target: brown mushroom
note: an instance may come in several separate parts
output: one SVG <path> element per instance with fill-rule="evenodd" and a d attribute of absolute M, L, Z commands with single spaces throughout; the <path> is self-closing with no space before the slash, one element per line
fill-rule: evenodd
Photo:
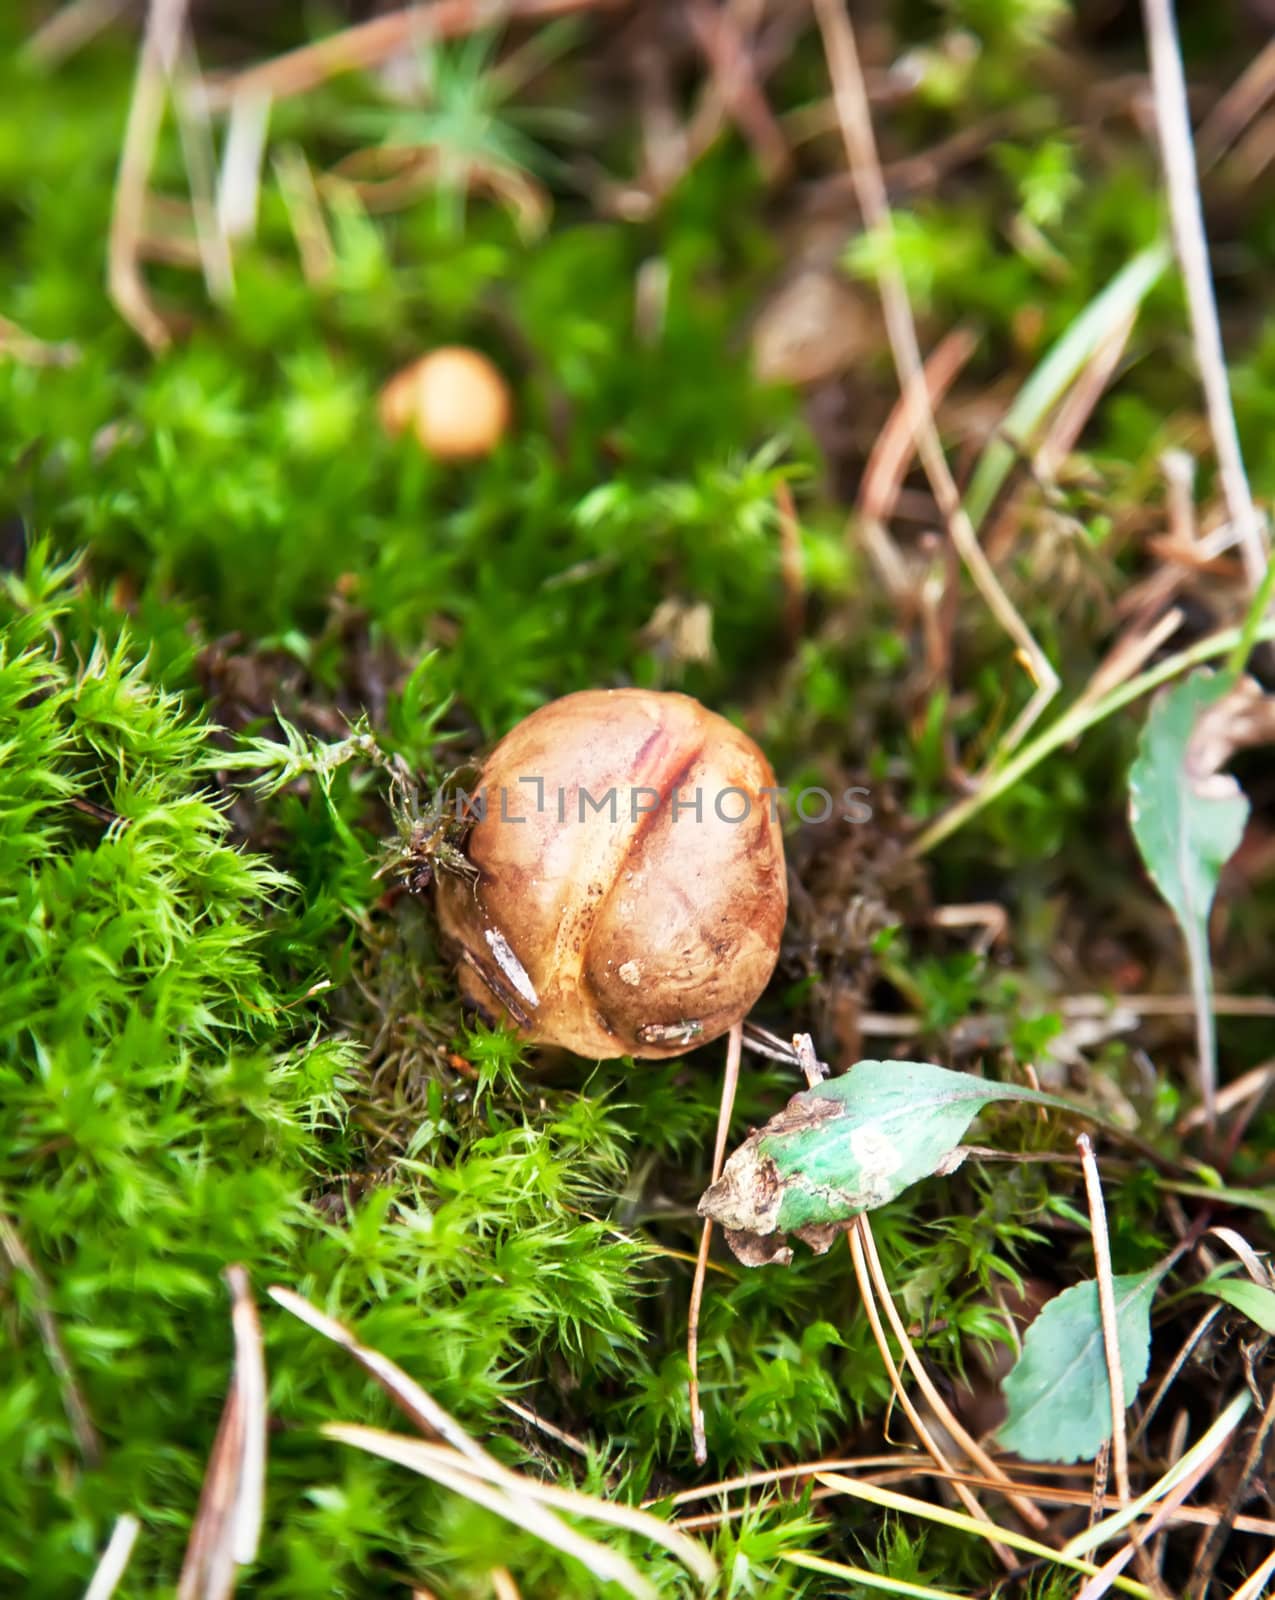
<path fill-rule="evenodd" d="M 459 345 L 437 348 L 396 374 L 382 390 L 379 407 L 382 424 L 390 433 L 400 433 L 412 426 L 423 449 L 441 460 L 467 460 L 487 455 L 495 448 L 508 428 L 512 407 L 508 384 L 494 364 L 480 352 Z"/>
<path fill-rule="evenodd" d="M 474 801 L 482 808 L 464 847 L 475 874 L 440 876 L 437 897 L 443 928 L 460 946 L 462 989 L 486 1013 L 512 1019 L 527 1037 L 595 1057 L 674 1055 L 719 1037 L 749 1012 L 772 974 L 786 917 L 787 886 L 773 772 L 751 738 L 689 696 L 635 689 L 574 693 L 548 704 L 522 721 L 496 746 L 484 768 Z"/>

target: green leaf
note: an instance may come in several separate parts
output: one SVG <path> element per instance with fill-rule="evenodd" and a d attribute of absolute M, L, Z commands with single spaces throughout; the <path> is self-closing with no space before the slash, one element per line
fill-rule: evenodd
<path fill-rule="evenodd" d="M 1139 741 L 1138 755 L 1129 774 L 1131 828 L 1150 876 L 1178 919 L 1186 942 L 1197 1022 L 1200 1079 L 1206 1111 L 1211 1110 L 1216 1071 L 1207 922 L 1222 867 L 1238 847 L 1249 815 L 1249 803 L 1233 778 L 1220 773 L 1195 741 L 1202 715 L 1234 688 L 1230 677 L 1199 671 L 1156 697 Z"/>
<path fill-rule="evenodd" d="M 1267 1333 L 1275 1336 L 1275 1290 L 1262 1286 L 1245 1277 L 1237 1277 L 1214 1273 L 1199 1286 L 1201 1290 L 1222 1300 L 1241 1312 Z"/>
<path fill-rule="evenodd" d="M 862 1060 L 850 1072 L 793 1097 L 785 1108 L 730 1156 L 721 1175 L 700 1200 L 699 1213 L 724 1225 L 734 1253 L 749 1264 L 790 1259 L 791 1253 L 775 1244 L 775 1235 L 792 1231 L 822 1254 L 857 1214 L 888 1202 L 912 1184 L 945 1166 L 976 1114 L 988 1103 L 1012 1098 L 1074 1111 L 1068 1102 L 1030 1089 L 995 1083 L 923 1062 Z"/>
<path fill-rule="evenodd" d="M 1090 1280 L 1063 1291 L 1045 1306 L 1024 1335 L 1022 1355 L 1003 1383 L 1009 1418 L 999 1431 L 999 1443 L 1029 1460 L 1064 1463 L 1092 1459 L 1111 1435 L 1111 1390 L 1104 1345 L 1097 1282 Z M 1150 1346 L 1150 1309 L 1163 1269 L 1112 1278 L 1125 1405 L 1131 1404 L 1148 1369 Z"/>

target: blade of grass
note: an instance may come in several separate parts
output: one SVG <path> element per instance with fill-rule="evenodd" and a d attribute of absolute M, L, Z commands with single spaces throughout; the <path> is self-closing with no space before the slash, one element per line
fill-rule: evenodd
<path fill-rule="evenodd" d="M 952 1591 L 942 1590 L 897 1579 L 863 1569 L 827 1560 L 805 1551 L 780 1551 L 780 1558 L 804 1570 L 839 1578 L 845 1581 L 918 1600 L 962 1600 Z"/>
<path fill-rule="evenodd" d="M 671 1525 L 638 1508 L 519 1475 L 527 1494 L 543 1505 L 625 1529 L 662 1546 L 692 1572 L 707 1588 L 717 1577 L 717 1565 L 704 1547 Z M 470 1461 L 449 1446 L 421 1441 L 375 1429 L 333 1424 L 328 1430 L 333 1436 L 430 1475 L 425 1466 L 434 1463 L 448 1471 L 464 1473 L 493 1485 L 499 1482 L 491 1467 Z M 368 1441 L 375 1435 L 375 1449 Z"/>
<path fill-rule="evenodd" d="M 1085 1556 L 1119 1534 L 1185 1480 L 1199 1464 L 1224 1443 L 1234 1431 L 1251 1405 L 1250 1396 L 1242 1390 L 1222 1412 L 1203 1436 L 1150 1488 L 1123 1509 L 1079 1533 L 1063 1547 L 1065 1555 L 1078 1558 Z"/>
<path fill-rule="evenodd" d="M 1067 328 L 1023 385 L 994 439 L 987 444 L 970 481 L 964 503 L 966 513 L 976 529 L 980 527 L 1019 455 L 1016 447 L 1027 448 L 1038 426 L 1101 346 L 1135 311 L 1169 265 L 1168 245 L 1158 242 L 1135 255 Z"/>
<path fill-rule="evenodd" d="M 926 1520 L 991 1541 L 999 1542 L 1021 1552 L 1093 1577 L 1099 1569 L 1093 1564 L 1063 1551 L 1056 1550 L 1014 1530 L 1001 1527 L 990 1528 L 965 1514 L 879 1486 L 864 1484 L 835 1473 L 819 1473 L 816 1478 L 820 1483 L 884 1509 L 919 1516 Z M 1152 1591 L 1143 1584 L 1130 1579 L 1119 1579 L 1115 1586 L 1143 1600 L 1151 1600 Z"/>
<path fill-rule="evenodd" d="M 1049 755 L 1138 698 L 1192 668 L 1230 652 L 1242 637 L 1242 628 L 1228 628 L 1211 635 L 1116 688 L 1096 701 L 1077 702 L 987 778 L 979 790 L 945 811 L 912 842 L 911 853 L 923 855 L 945 840 L 1012 787 Z M 1275 620 L 1267 618 L 1260 621 L 1253 634 L 1254 642 L 1275 638 Z"/>
<path fill-rule="evenodd" d="M 475 1473 L 457 1452 L 455 1466 L 419 1450 L 417 1441 L 364 1426 L 330 1423 L 320 1429 L 325 1436 L 403 1466 L 463 1496 L 492 1513 L 524 1529 L 566 1555 L 574 1557 L 599 1581 L 617 1583 L 638 1600 L 657 1600 L 657 1591 L 624 1556 L 575 1531 L 552 1514 L 544 1512 L 525 1491 L 531 1485 L 523 1483 L 524 1494 L 516 1497 L 508 1493 L 504 1481 L 495 1481 Z"/>

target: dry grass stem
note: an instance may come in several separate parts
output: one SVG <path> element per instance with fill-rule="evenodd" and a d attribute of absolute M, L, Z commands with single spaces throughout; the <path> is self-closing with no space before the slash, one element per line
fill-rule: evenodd
<path fill-rule="evenodd" d="M 991 611 L 1014 642 L 1036 689 L 1002 743 L 1005 753 L 1021 741 L 1057 693 L 1061 682 L 1051 663 L 1003 589 L 977 538 L 946 459 L 928 397 L 915 325 L 896 251 L 891 211 L 877 153 L 868 98 L 850 17 L 838 0 L 815 0 L 815 10 L 822 36 L 847 155 L 864 222 L 884 246 L 878 274 L 878 285 L 890 344 L 917 449 L 953 545 Z"/>
<path fill-rule="evenodd" d="M 1120 1352 L 1115 1298 L 1106 1215 L 1097 1165 L 1088 1134 L 1081 1134 L 1076 1141 L 1081 1157 L 1091 1224 L 1104 1347 L 1108 1372 L 1112 1422 L 1112 1459 L 1117 1491 L 1123 1503 L 1127 1504 L 1131 1497 L 1128 1462 L 1128 1448 L 1125 1418 L 1125 1387 Z"/>
<path fill-rule="evenodd" d="M 325 219 L 322 204 L 309 163 L 298 146 L 288 144 L 274 155 L 272 165 L 296 243 L 303 273 L 308 283 L 315 285 L 326 282 L 332 276 L 336 262 L 335 248 Z"/>
<path fill-rule="evenodd" d="M 703 1223 L 688 1309 L 687 1355 L 689 1372 L 689 1399 L 695 1460 L 702 1465 L 708 1459 L 704 1416 L 700 1398 L 698 1367 L 699 1325 L 713 1225 L 707 1218 Z M 730 1029 L 712 1168 L 712 1183 L 719 1178 L 724 1161 L 730 1121 L 737 1089 L 742 1051 L 742 1023 L 737 1023 Z"/>
<path fill-rule="evenodd" d="M 956 1444 L 985 1475 L 999 1483 L 1017 1512 L 1029 1526 L 1041 1531 L 1047 1527 L 1047 1521 L 1029 1499 L 1009 1492 L 1010 1478 L 973 1437 L 951 1410 L 935 1386 L 909 1337 L 895 1305 L 883 1270 L 868 1217 L 866 1213 L 857 1220 L 856 1231 L 860 1237 L 871 1278 L 906 1362 L 937 1419 Z"/>
<path fill-rule="evenodd" d="M 865 1239 L 864 1216 L 859 1216 L 847 1235 L 851 1256 L 865 1311 L 896 1399 L 933 1462 L 952 1482 L 954 1491 L 972 1517 L 979 1523 L 995 1528 L 995 1521 L 965 1484 L 959 1480 L 943 1450 L 905 1388 L 878 1311 L 872 1277 L 868 1267 L 864 1244 Z M 1014 1569 L 1015 1560 L 1009 1549 L 1001 1544 L 993 1544 L 998 1557 L 1009 1572 Z"/>
<path fill-rule="evenodd" d="M 897 602 L 907 595 L 912 585 L 908 563 L 889 534 L 887 524 L 892 515 L 910 462 L 916 452 L 916 438 L 909 407 L 901 394 L 874 444 L 863 471 L 857 514 L 849 520 L 848 532 L 858 536 L 890 597 Z M 958 328 L 948 333 L 923 364 L 928 402 L 932 410 L 938 405 L 976 348 L 976 337 L 971 331 Z"/>
<path fill-rule="evenodd" d="M 76 52 L 130 8 L 133 0 L 71 0 L 57 11 L 32 34 L 22 51 L 27 60 L 47 69 L 56 66 Z"/>
<path fill-rule="evenodd" d="M 1271 38 L 1231 87 L 1219 100 L 1200 127 L 1195 140 L 1196 149 L 1201 168 L 1206 171 L 1213 166 L 1275 95 L 1275 38 Z"/>
<path fill-rule="evenodd" d="M 63 1405 L 83 1459 L 90 1464 L 98 1464 L 102 1455 L 101 1440 L 76 1379 L 53 1313 L 47 1284 L 16 1230 L 7 1219 L 0 1217 L 0 1248 L 13 1270 L 23 1273 L 30 1286 L 34 1316 L 49 1363 L 58 1382 Z"/>
<path fill-rule="evenodd" d="M 697 0 L 689 6 L 686 15 L 692 35 L 714 78 L 720 103 L 732 116 L 753 149 L 764 177 L 772 184 L 788 174 L 792 161 L 785 136 L 761 89 L 751 56 L 750 45 L 729 7 L 715 8 Z"/>
<path fill-rule="evenodd" d="M 140 1521 L 130 1513 L 117 1518 L 111 1535 L 84 1596 L 84 1600 L 111 1600 L 126 1570 L 141 1527 Z"/>
<path fill-rule="evenodd" d="M 1222 1309 L 1221 1303 L 1215 1303 L 1201 1316 L 1179 1349 L 1177 1354 L 1157 1386 L 1138 1423 L 1130 1440 L 1130 1445 L 1135 1448 L 1140 1444 L 1148 1428 L 1169 1390 L 1194 1350 Z"/>
<path fill-rule="evenodd" d="M 477 0 L 435 0 L 385 14 L 236 73 L 207 79 L 204 86 L 205 103 L 210 111 L 224 110 L 241 94 L 266 94 L 280 100 L 306 92 L 335 76 L 351 71 L 372 69 L 403 50 L 469 34 L 497 22 L 538 22 L 592 8 L 599 0 L 519 0 L 501 8 L 500 18 Z"/>
<path fill-rule="evenodd" d="M 363 1426 L 329 1423 L 320 1430 L 327 1437 L 408 1468 L 522 1529 L 564 1554 L 574 1557 L 600 1582 L 616 1583 L 637 1600 L 656 1600 L 656 1590 L 624 1556 L 577 1532 L 536 1500 L 536 1492 L 542 1487 L 499 1467 L 499 1477 L 474 1469 L 474 1464 L 455 1451 L 441 1451 L 410 1438 Z"/>
<path fill-rule="evenodd" d="M 1241 1506 L 1253 1494 L 1265 1495 L 1266 1489 L 1263 1467 L 1268 1445 L 1275 1427 L 1275 1387 L 1272 1387 L 1264 1412 L 1256 1428 L 1243 1464 L 1236 1478 L 1222 1515 L 1204 1538 L 1197 1552 L 1193 1567 L 1190 1593 L 1193 1600 L 1205 1600 L 1211 1580 Z"/>
<path fill-rule="evenodd" d="M 187 0 L 150 0 L 117 175 L 108 241 L 108 286 L 111 297 L 121 315 L 153 351 L 163 350 L 170 341 L 169 329 L 151 301 L 142 276 L 140 263 L 150 177 L 167 96 L 169 79 L 178 58 Z"/>
<path fill-rule="evenodd" d="M 228 1600 L 235 1586 L 236 1569 L 255 1561 L 262 1527 L 266 1449 L 266 1379 L 259 1324 L 245 1271 L 234 1265 L 225 1272 L 232 1295 L 232 1322 L 235 1350 L 233 1374 L 209 1461 L 178 1585 L 177 1600 Z"/>
<path fill-rule="evenodd" d="M 775 494 L 779 534 L 780 570 L 784 596 L 783 614 L 785 635 L 790 644 L 795 645 L 802 635 L 805 619 L 805 584 L 799 520 L 792 492 L 788 484 L 782 481 L 776 485 Z"/>
<path fill-rule="evenodd" d="M 1213 292 L 1184 75 L 1171 0 L 1143 0 L 1157 122 L 1176 247 L 1185 282 L 1194 343 L 1228 514 L 1236 530 L 1249 587 L 1255 591 L 1265 573 L 1268 557 L 1265 529 L 1254 504 L 1246 474 L 1231 399 L 1215 298 Z"/>
<path fill-rule="evenodd" d="M 216 217 L 222 236 L 228 240 L 252 237 L 256 230 L 263 162 L 272 102 L 269 95 L 250 95 L 238 96 L 230 106 L 216 196 Z"/>

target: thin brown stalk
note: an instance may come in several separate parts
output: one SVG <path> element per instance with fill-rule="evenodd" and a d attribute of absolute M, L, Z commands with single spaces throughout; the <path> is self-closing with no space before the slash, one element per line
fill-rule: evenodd
<path fill-rule="evenodd" d="M 1220 99 L 1200 127 L 1195 142 L 1201 167 L 1207 171 L 1261 111 L 1275 94 L 1275 38 L 1272 38 Z"/>
<path fill-rule="evenodd" d="M 996 1527 L 995 1521 L 973 1493 L 954 1473 L 951 1464 L 906 1389 L 890 1348 L 888 1338 L 878 1310 L 872 1278 L 865 1253 L 865 1215 L 860 1215 L 846 1236 L 865 1312 L 896 1398 L 934 1464 L 952 1480 L 954 1492 L 972 1516 L 991 1527 Z M 992 1547 L 1008 1571 L 1014 1571 L 1017 1560 L 1006 1546 L 994 1542 Z"/>
<path fill-rule="evenodd" d="M 872 448 L 863 473 L 856 518 L 852 518 L 848 528 L 856 531 L 891 598 L 900 600 L 910 588 L 908 565 L 886 529 L 917 447 L 910 411 L 901 394 Z M 949 332 L 924 362 L 923 372 L 930 409 L 938 405 L 976 348 L 976 337 L 970 330 L 959 328 Z"/>
<path fill-rule="evenodd" d="M 1094 1461 L 1093 1480 L 1091 1488 L 1088 1523 L 1091 1528 L 1099 1519 L 1107 1498 L 1106 1493 L 1110 1463 L 1110 1440 L 1106 1440 L 1100 1447 Z M 1117 1509 L 1121 1508 L 1125 1502 L 1121 1499 L 1117 1504 Z"/>
<path fill-rule="evenodd" d="M 780 568 L 784 599 L 783 617 L 785 637 L 794 646 L 803 634 L 805 612 L 805 586 L 799 522 L 792 491 L 786 482 L 780 480 L 775 489 L 779 536 Z"/>
<path fill-rule="evenodd" d="M 46 69 L 56 66 L 80 49 L 129 8 L 132 0 L 72 0 L 56 11 L 28 40 L 22 52 L 25 59 Z"/>
<path fill-rule="evenodd" d="M 916 328 L 896 249 L 891 212 L 876 148 L 869 102 L 849 12 L 841 0 L 814 0 L 814 7 L 824 45 L 845 148 L 864 221 L 884 246 L 878 273 L 878 287 L 893 358 L 919 454 L 953 545 L 992 613 L 1012 639 L 1036 689 L 1005 739 L 1002 748 L 1006 752 L 1019 743 L 1057 693 L 1061 683 L 1051 663 L 1002 587 L 977 538 L 947 462 L 928 398 Z"/>
<path fill-rule="evenodd" d="M 689 6 L 686 15 L 692 35 L 717 83 L 720 99 L 754 150 L 761 172 L 768 182 L 776 182 L 789 171 L 792 162 L 786 139 L 761 89 L 751 57 L 749 44 L 729 8 L 713 8 L 699 0 Z"/>
<path fill-rule="evenodd" d="M 278 100 L 302 94 L 345 72 L 371 69 L 411 46 L 463 36 L 501 20 L 508 22 L 534 22 L 594 7 L 600 0 L 517 0 L 497 12 L 476 0 L 437 0 L 396 10 L 238 72 L 206 80 L 204 94 L 209 111 L 224 110 L 240 93 L 267 94 Z"/>
<path fill-rule="evenodd" d="M 1229 517 L 1236 531 L 1250 591 L 1256 590 L 1265 573 L 1268 557 L 1265 530 L 1251 496 L 1234 415 L 1210 270 L 1183 68 L 1171 0 L 1143 0 L 1158 132 L 1165 171 L 1175 244 L 1185 283 L 1195 351 Z"/>
<path fill-rule="evenodd" d="M 18 1233 L 6 1218 L 0 1217 L 0 1249 L 14 1270 L 22 1273 L 30 1285 L 33 1313 L 49 1363 L 59 1384 L 63 1405 L 84 1461 L 95 1466 L 102 1456 L 101 1440 L 79 1387 L 52 1311 L 48 1286 Z"/>
<path fill-rule="evenodd" d="M 186 0 L 151 0 L 131 99 L 116 182 L 108 242 L 108 289 L 118 311 L 150 348 L 158 353 L 170 342 L 169 329 L 151 301 L 142 276 L 140 262 L 149 182 L 166 101 L 169 78 L 178 56 L 185 18 Z"/>
<path fill-rule="evenodd" d="M 698 1367 L 699 1341 L 699 1325 L 712 1231 L 712 1221 L 704 1219 L 688 1309 L 687 1356 L 689 1372 L 689 1399 L 695 1460 L 702 1465 L 708 1459 L 704 1416 L 700 1398 Z M 737 1023 L 730 1029 L 712 1168 L 712 1182 L 717 1182 L 723 1165 L 730 1121 L 737 1089 L 742 1051 L 742 1023 Z"/>
<path fill-rule="evenodd" d="M 507 1410 L 543 1433 L 581 1456 L 589 1457 L 589 1448 L 583 1441 L 540 1416 L 531 1409 L 508 1397 L 501 1397 L 501 1402 Z"/>
<path fill-rule="evenodd" d="M 1145 666 L 1150 657 L 1174 635 L 1182 624 L 1184 612 L 1174 607 L 1148 628 L 1135 626 L 1123 633 L 1101 663 L 1076 701 L 1077 705 L 1092 703 L 1127 681 Z"/>
<path fill-rule="evenodd" d="M 1140 1443 L 1170 1388 L 1198 1343 L 1214 1320 L 1221 1312 L 1222 1306 L 1220 1302 L 1211 1306 L 1200 1318 L 1183 1343 L 1148 1404 L 1130 1439 L 1131 1446 L 1136 1447 Z"/>

